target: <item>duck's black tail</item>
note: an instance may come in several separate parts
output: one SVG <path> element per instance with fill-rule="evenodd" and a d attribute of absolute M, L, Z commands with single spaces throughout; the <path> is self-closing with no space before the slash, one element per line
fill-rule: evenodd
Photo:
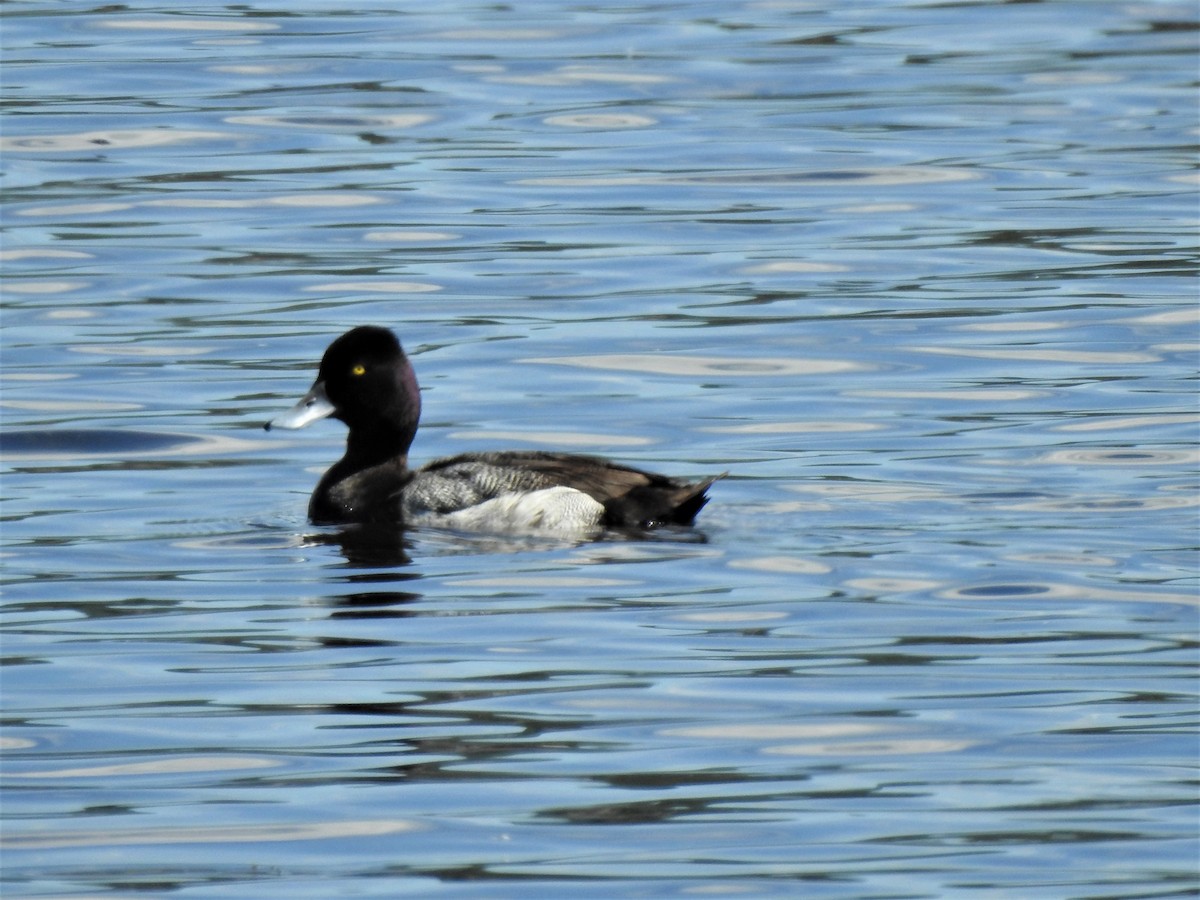
<path fill-rule="evenodd" d="M 676 479 L 668 479 L 635 488 L 625 494 L 606 503 L 605 523 L 608 527 L 644 529 L 665 525 L 690 525 L 708 501 L 707 490 L 714 482 L 723 477 L 724 473 L 698 482 L 686 482 Z"/>

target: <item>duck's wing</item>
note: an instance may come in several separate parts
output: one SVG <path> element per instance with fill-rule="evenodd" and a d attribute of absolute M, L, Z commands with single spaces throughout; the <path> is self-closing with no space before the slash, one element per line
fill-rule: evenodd
<path fill-rule="evenodd" d="M 689 524 L 707 501 L 706 490 L 719 476 L 694 483 L 618 464 L 599 457 L 538 451 L 506 451 L 462 455 L 433 461 L 419 472 L 420 479 L 431 477 L 430 484 L 450 482 L 457 485 L 460 503 L 466 493 L 475 496 L 477 502 L 507 493 L 562 486 L 584 492 L 605 507 L 605 524 L 611 527 L 647 527 L 659 524 Z"/>

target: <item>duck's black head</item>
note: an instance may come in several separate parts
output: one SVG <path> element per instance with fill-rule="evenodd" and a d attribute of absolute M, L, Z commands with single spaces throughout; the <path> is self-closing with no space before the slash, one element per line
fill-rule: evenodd
<path fill-rule="evenodd" d="M 331 343 L 323 356 L 316 381 L 306 396 L 291 410 L 269 423 L 267 427 L 300 428 L 320 418 L 331 416 L 344 422 L 350 428 L 349 445 L 358 452 L 371 451 L 369 455 L 406 454 L 417 429 L 420 412 L 420 394 L 414 371 L 397 338 L 389 329 L 373 326 L 360 326 L 344 334 Z"/>
<path fill-rule="evenodd" d="M 414 372 L 395 335 L 387 329 L 373 326 L 362 326 L 348 332 L 335 340 L 324 353 L 318 374 L 318 383 L 323 383 L 326 395 L 334 408 L 333 416 L 345 422 L 352 430 L 360 427 L 373 428 L 383 423 L 397 424 L 410 421 L 415 425 L 420 413 L 420 397 Z"/>

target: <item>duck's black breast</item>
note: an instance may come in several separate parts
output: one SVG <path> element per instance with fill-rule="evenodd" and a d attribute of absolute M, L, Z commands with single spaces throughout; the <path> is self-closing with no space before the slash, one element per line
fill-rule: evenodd
<path fill-rule="evenodd" d="M 310 520 L 317 524 L 332 524 L 356 522 L 400 522 L 402 518 L 398 499 L 405 485 L 412 480 L 414 473 L 408 469 L 405 459 L 393 457 L 380 463 L 359 468 L 343 465 L 344 459 L 325 473 L 311 496 L 308 511 Z"/>

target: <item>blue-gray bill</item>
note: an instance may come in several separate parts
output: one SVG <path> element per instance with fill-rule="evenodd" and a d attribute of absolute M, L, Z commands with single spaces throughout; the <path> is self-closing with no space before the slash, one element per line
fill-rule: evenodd
<path fill-rule="evenodd" d="M 264 429 L 269 431 L 273 428 L 300 429 L 315 421 L 330 416 L 336 409 L 326 394 L 324 382 L 317 382 L 307 394 L 293 407 L 265 424 Z"/>

